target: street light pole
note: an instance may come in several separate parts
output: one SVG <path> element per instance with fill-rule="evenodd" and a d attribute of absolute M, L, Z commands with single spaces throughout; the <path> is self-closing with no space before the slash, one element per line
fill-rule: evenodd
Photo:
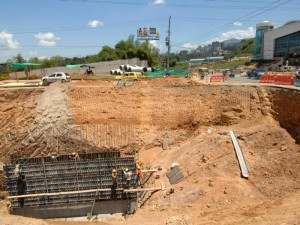
<path fill-rule="evenodd" d="M 167 67 L 166 72 L 168 75 L 169 71 L 169 63 L 170 59 L 169 58 L 171 46 L 170 43 L 170 36 L 171 34 L 170 30 L 171 20 L 171 15 L 169 18 L 168 33 L 167 37 L 166 38 L 166 45 L 168 46 L 167 57 Z"/>

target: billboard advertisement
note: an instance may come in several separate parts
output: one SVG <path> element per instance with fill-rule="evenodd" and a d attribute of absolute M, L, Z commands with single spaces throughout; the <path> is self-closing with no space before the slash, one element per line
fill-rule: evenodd
<path fill-rule="evenodd" d="M 159 40 L 160 36 L 160 35 L 157 29 L 155 28 L 149 27 L 151 28 L 138 28 L 137 31 L 137 38 L 140 40 Z"/>

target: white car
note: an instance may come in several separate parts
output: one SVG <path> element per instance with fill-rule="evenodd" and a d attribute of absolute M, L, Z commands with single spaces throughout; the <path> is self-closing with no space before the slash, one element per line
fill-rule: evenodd
<path fill-rule="evenodd" d="M 55 72 L 51 74 L 51 75 L 43 77 L 42 78 L 43 85 L 49 85 L 49 84 L 54 82 L 59 81 L 63 83 L 65 82 L 69 82 L 71 81 L 71 77 L 68 73 L 62 72 Z"/>

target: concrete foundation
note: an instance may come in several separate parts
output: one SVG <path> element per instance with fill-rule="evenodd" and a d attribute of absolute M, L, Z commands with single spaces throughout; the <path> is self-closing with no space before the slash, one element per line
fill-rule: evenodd
<path fill-rule="evenodd" d="M 59 218 L 66 218 L 87 216 L 87 214 L 91 212 L 92 208 L 93 202 L 88 202 L 90 203 L 70 204 L 54 205 L 42 206 L 15 208 L 12 209 L 12 214 L 17 215 L 42 219 Z M 107 214 L 124 213 L 122 214 L 132 213 L 137 209 L 137 203 L 136 199 L 131 199 L 129 200 L 114 200 L 100 201 L 96 201 L 92 214 L 94 215 L 101 214 Z"/>

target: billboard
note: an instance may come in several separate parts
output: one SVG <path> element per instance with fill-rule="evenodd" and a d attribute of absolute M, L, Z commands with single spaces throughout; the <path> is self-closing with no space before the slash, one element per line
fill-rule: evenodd
<path fill-rule="evenodd" d="M 137 31 L 137 38 L 140 40 L 159 40 L 160 36 L 160 35 L 157 29 L 155 28 L 149 27 L 151 28 L 138 28 Z"/>

